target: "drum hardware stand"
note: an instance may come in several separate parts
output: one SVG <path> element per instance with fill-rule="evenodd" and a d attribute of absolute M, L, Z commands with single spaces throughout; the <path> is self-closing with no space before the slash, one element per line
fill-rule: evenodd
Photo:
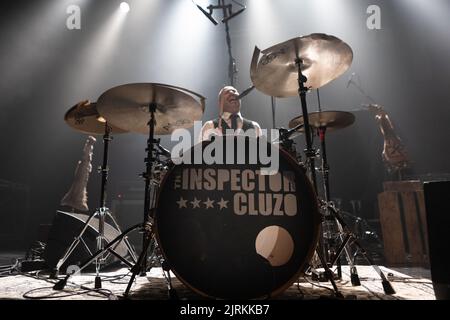
<path fill-rule="evenodd" d="M 306 160 L 309 165 L 311 181 L 312 181 L 315 193 L 317 194 L 317 185 L 315 169 L 315 162 L 316 152 L 313 147 L 312 144 L 311 128 L 309 124 L 309 119 L 307 107 L 306 94 L 308 90 L 305 86 L 307 79 L 303 74 L 302 71 L 303 60 L 299 57 L 298 53 L 299 51 L 296 46 L 296 58 L 295 63 L 297 67 L 298 75 L 298 83 L 299 85 L 298 92 L 301 102 L 302 111 L 303 117 L 304 123 L 303 121 L 305 135 L 306 147 L 305 151 Z M 316 250 L 317 255 L 321 263 L 325 270 L 324 274 L 329 281 L 332 285 L 335 293 L 338 298 L 343 298 L 343 296 L 338 289 L 336 284 L 333 278 L 333 273 L 327 264 L 320 250 Z"/>
<path fill-rule="evenodd" d="M 336 222 L 331 216 L 328 211 L 328 207 L 324 206 L 322 211 L 324 212 L 324 220 L 321 226 L 322 237 L 320 237 L 320 247 L 323 251 L 324 256 L 327 263 L 331 260 L 330 257 L 334 255 L 335 242 L 333 228 Z M 321 127 L 317 129 L 321 144 L 321 158 L 322 162 L 320 170 L 322 175 L 323 189 L 325 200 L 326 203 L 330 203 L 329 174 L 329 167 L 327 159 L 325 139 L 326 127 Z M 341 261 L 337 260 L 337 279 L 342 279 Z M 320 94 L 320 89 L 316 90 L 318 102 L 318 112 L 322 112 Z M 347 248 L 346 249 L 347 257 L 350 257 Z M 349 264 L 353 263 L 349 260 Z"/>
<path fill-rule="evenodd" d="M 301 161 L 301 156 L 297 154 L 296 150 L 294 146 L 294 141 L 289 137 L 296 132 L 305 125 L 301 124 L 300 124 L 295 127 L 291 129 L 279 128 L 275 128 L 277 129 L 279 133 L 279 137 L 271 142 L 274 143 L 278 139 L 279 143 L 280 141 L 281 146 L 291 154 L 300 165 Z"/>
<path fill-rule="evenodd" d="M 276 98 L 273 96 L 271 96 L 271 100 L 272 114 L 272 126 L 273 124 L 272 128 L 276 129 L 276 111 L 275 113 L 276 107 Z"/>
<path fill-rule="evenodd" d="M 160 149 L 159 146 L 160 139 L 154 139 L 155 123 L 156 123 L 155 114 L 157 107 L 156 101 L 149 104 L 149 110 L 151 115 L 148 123 L 149 129 L 149 137 L 147 141 L 147 157 L 145 158 L 146 168 L 146 172 L 141 175 L 145 178 L 144 220 L 143 225 L 144 227 L 142 251 L 136 263 L 131 269 L 132 274 L 130 280 L 124 293 L 124 297 L 128 297 L 132 285 L 137 274 L 144 276 L 146 275 L 147 267 L 147 251 L 154 237 L 153 222 L 152 221 L 154 208 L 151 208 L 150 186 L 154 163 L 157 159 L 155 154 L 158 154 L 158 150 L 155 150 L 155 145 Z M 169 291 L 169 295 L 172 299 L 176 297 L 176 293 L 171 284 L 170 268 L 166 261 L 161 264 L 164 272 L 168 272 L 168 277 L 167 279 Z M 160 153 L 163 150 L 159 150 Z"/>
<path fill-rule="evenodd" d="M 328 263 L 335 254 L 334 250 L 335 246 L 331 242 L 330 244 L 334 232 L 330 229 L 335 225 L 337 225 L 340 237 L 342 242 L 342 228 L 339 223 L 335 220 L 329 212 L 330 197 L 329 178 L 329 167 L 327 159 L 325 138 L 327 127 L 321 127 L 317 129 L 321 144 L 321 154 L 322 162 L 321 169 L 324 195 L 326 206 L 324 206 L 325 218 L 323 225 L 325 226 L 324 231 L 326 241 L 324 243 L 324 253 Z M 351 270 L 356 270 L 352 261 L 350 248 L 345 247 L 345 252 Z M 361 285 L 357 273 L 352 274 L 352 283 L 354 286 Z M 338 278 L 342 279 L 341 261 L 338 258 L 337 263 L 337 268 Z M 321 112 L 320 101 L 319 99 L 319 112 Z"/>
<path fill-rule="evenodd" d="M 337 262 L 338 273 L 338 277 L 342 278 L 340 259 L 342 252 L 346 252 L 345 253 L 350 269 L 351 282 L 353 286 L 360 286 L 360 281 L 356 267 L 351 256 L 351 250 L 349 245 L 350 239 L 356 245 L 370 265 L 372 265 L 381 278 L 383 283 L 383 288 L 386 294 L 394 294 L 395 292 L 391 285 L 382 272 L 379 267 L 375 267 L 374 263 L 367 255 L 367 253 L 357 240 L 356 236 L 353 233 L 349 232 L 347 226 L 330 199 L 329 174 L 329 166 L 327 160 L 325 137 L 327 128 L 326 126 L 318 128 L 318 132 L 321 143 L 321 147 L 322 165 L 321 169 L 323 178 L 323 184 L 325 199 L 322 204 L 326 213 L 325 222 L 334 223 L 337 225 L 339 233 L 339 237 L 342 243 L 336 251 L 331 247 L 331 254 L 328 261 L 332 260 L 329 265 L 333 266 Z"/>
<path fill-rule="evenodd" d="M 297 67 L 298 75 L 298 81 L 299 87 L 298 92 L 300 97 L 303 117 L 304 121 L 304 125 L 306 145 L 306 149 L 304 150 L 310 169 L 311 180 L 313 184 L 314 189 L 317 195 L 317 184 L 315 170 L 315 161 L 316 153 L 312 146 L 311 129 L 309 125 L 309 119 L 308 115 L 306 97 L 306 93 L 308 90 L 305 86 L 307 79 L 302 73 L 301 67 L 302 69 L 303 62 L 298 56 L 298 49 L 297 52 L 297 57 L 295 63 Z"/>
<path fill-rule="evenodd" d="M 133 266 L 129 262 L 124 259 L 119 255 L 115 253 L 113 249 L 111 249 L 115 244 L 126 238 L 128 234 L 137 229 L 142 228 L 142 224 L 138 224 L 129 228 L 110 242 L 110 243 L 101 250 L 99 250 L 92 255 L 87 261 L 83 262 L 79 268 L 79 272 L 83 270 L 95 260 L 102 255 L 107 251 L 109 251 L 124 262 L 131 268 Z M 54 285 L 53 290 L 63 290 L 68 280 L 73 274 L 67 274 L 66 276 Z M 95 287 L 99 290 L 100 288 Z"/>
<path fill-rule="evenodd" d="M 149 104 L 150 119 L 148 124 L 149 128 L 149 137 L 147 141 L 147 156 L 144 160 L 146 164 L 146 171 L 141 175 L 145 180 L 145 192 L 144 205 L 143 222 L 145 227 L 149 221 L 149 216 L 151 212 L 151 198 L 150 194 L 151 190 L 151 180 L 153 169 L 153 165 L 156 159 L 154 145 L 159 144 L 160 140 L 158 139 L 154 139 L 154 133 L 156 121 L 155 114 L 157 107 L 156 101 Z M 152 228 L 144 228 L 143 239 L 143 245 L 141 254 L 142 258 L 141 265 L 138 259 L 137 265 L 141 266 L 140 273 L 141 271 L 141 276 L 145 276 L 146 271 L 147 267 L 147 250 L 149 245 L 152 238 Z M 137 266 L 135 264 L 134 268 Z"/>
<path fill-rule="evenodd" d="M 358 214 L 354 209 L 353 213 L 345 212 L 347 211 L 340 210 L 340 214 L 341 213 L 343 217 L 347 217 L 349 219 L 353 220 L 355 224 L 352 229 L 355 234 L 363 241 L 366 236 L 370 235 L 378 246 L 382 246 L 382 243 L 377 233 L 369 224 L 367 220 L 360 216 Z M 357 253 L 357 252 L 355 252 L 354 256 L 356 259 Z"/>
<path fill-rule="evenodd" d="M 115 220 L 106 206 L 106 188 L 109 170 L 108 165 L 108 159 L 109 143 L 112 139 L 111 134 L 111 127 L 105 122 L 105 133 L 103 137 L 104 144 L 103 163 L 99 170 L 102 174 L 101 185 L 101 191 L 100 206 L 94 213 L 90 215 L 81 231 L 64 253 L 63 257 L 59 260 L 55 269 L 52 273 L 51 278 L 56 278 L 58 271 L 72 253 L 81 241 L 90 254 L 91 253 L 82 237 L 89 225 L 89 222 L 97 215 L 99 219 L 99 227 L 97 239 L 97 252 L 104 252 L 109 251 L 107 256 L 102 255 L 99 259 L 95 259 L 96 274 L 95 281 L 95 289 L 101 289 L 101 279 L 99 275 L 100 269 L 105 262 L 110 253 L 118 258 L 131 268 L 131 263 L 117 253 L 109 245 L 107 250 L 104 245 L 107 242 L 104 233 L 104 226 L 106 217 L 109 217 L 118 231 L 120 228 Z M 124 242 L 133 262 L 136 262 L 136 256 L 133 248 L 126 237 L 124 237 Z M 101 255 L 97 255 L 98 258 Z"/>
<path fill-rule="evenodd" d="M 375 265 L 372 259 L 368 255 L 365 249 L 361 245 L 358 240 L 356 235 L 348 230 L 348 226 L 340 215 L 339 211 L 336 209 L 332 203 L 324 203 L 333 217 L 341 227 L 342 230 L 345 235 L 340 246 L 337 250 L 332 262 L 331 261 L 331 265 L 334 265 L 339 258 L 346 247 L 350 242 L 358 247 L 359 250 L 366 260 L 374 269 L 378 274 L 382 280 L 383 289 L 386 294 L 395 294 L 395 291 L 392 286 L 379 267 L 380 266 Z M 351 276 L 356 270 L 356 266 L 351 269 Z M 352 281 L 353 284 L 353 278 Z"/>

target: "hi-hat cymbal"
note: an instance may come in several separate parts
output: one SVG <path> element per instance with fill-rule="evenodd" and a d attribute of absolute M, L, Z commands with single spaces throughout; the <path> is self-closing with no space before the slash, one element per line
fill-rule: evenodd
<path fill-rule="evenodd" d="M 146 134 L 149 132 L 149 126 L 150 116 L 149 105 L 154 102 L 157 105 L 155 115 L 155 135 L 162 135 L 170 134 L 175 130 L 181 128 L 189 128 L 193 126 L 195 121 L 201 120 L 205 108 L 204 103 L 205 98 L 191 91 L 177 87 L 162 84 L 152 83 L 136 83 L 121 85 L 108 90 L 99 97 L 98 102 L 98 111 L 109 123 L 128 131 Z M 201 99 L 201 103 L 195 100 L 192 95 L 195 95 Z"/>
<path fill-rule="evenodd" d="M 76 130 L 83 133 L 94 135 L 100 135 L 105 133 L 105 129 L 106 121 L 100 115 L 97 110 L 97 103 L 93 102 L 84 101 L 79 103 L 71 108 L 67 111 L 64 118 L 66 123 L 71 127 Z M 110 133 L 117 134 L 121 133 L 125 133 L 126 131 L 118 128 L 109 124 L 108 125 L 110 128 Z"/>
<path fill-rule="evenodd" d="M 349 126 L 353 124 L 355 120 L 355 115 L 349 112 L 337 111 L 324 111 L 322 112 L 308 113 L 309 125 L 312 127 L 317 128 L 326 127 L 327 131 L 331 131 L 344 128 Z M 302 115 L 291 120 L 289 124 L 289 128 L 294 128 L 299 125 L 304 123 L 304 119 Z M 297 131 L 304 132 L 304 127 L 302 127 Z"/>
<path fill-rule="evenodd" d="M 299 87 L 298 80 L 298 69 L 296 63 L 296 57 L 302 59 L 302 73 L 307 79 L 305 87 L 311 89 L 316 89 L 321 87 L 343 74 L 351 65 L 353 58 L 353 50 L 345 43 L 336 37 L 324 34 L 310 34 L 312 35 L 294 38 L 282 43 L 276 45 L 262 51 L 263 55 L 259 61 L 260 50 L 256 47 L 253 56 L 250 73 L 253 84 L 259 90 L 268 95 L 278 97 L 287 97 L 297 95 Z"/>

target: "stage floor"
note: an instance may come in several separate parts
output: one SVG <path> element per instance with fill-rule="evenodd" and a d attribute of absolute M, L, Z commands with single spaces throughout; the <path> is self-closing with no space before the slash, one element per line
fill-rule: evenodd
<path fill-rule="evenodd" d="M 48 275 L 42 272 L 4 276 L 0 278 L 0 299 L 15 300 L 29 299 L 58 300 L 98 300 L 121 299 L 130 278 L 129 269 L 124 268 L 111 272 L 101 273 L 103 290 L 99 292 L 92 290 L 94 286 L 94 275 L 87 273 L 71 277 L 64 291 L 55 291 L 51 289 L 57 280 L 51 280 Z M 358 300 L 435 300 L 432 281 L 419 275 L 426 274 L 427 270 L 415 270 L 419 277 L 412 277 L 400 272 L 381 266 L 397 294 L 391 295 L 384 294 L 380 278 L 373 268 L 369 266 L 357 266 L 362 286 L 355 287 L 351 285 L 348 266 L 343 266 L 343 279 L 337 282 L 338 287 L 345 299 Z M 161 268 L 154 268 L 144 277 L 137 277 L 132 287 L 129 299 L 148 300 L 168 300 L 167 286 Z M 303 277 L 280 295 L 270 299 L 279 300 L 300 300 L 323 299 L 335 299 L 330 282 L 314 282 Z M 174 277 L 172 283 L 180 300 L 199 300 L 206 299 L 195 293 Z"/>

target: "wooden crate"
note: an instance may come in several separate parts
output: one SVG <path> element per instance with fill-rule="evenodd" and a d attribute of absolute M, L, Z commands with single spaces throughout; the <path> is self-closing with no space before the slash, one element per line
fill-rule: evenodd
<path fill-rule="evenodd" d="M 421 181 L 393 181 L 384 183 L 384 191 L 378 195 L 378 201 L 381 227 L 383 236 L 385 257 L 387 265 L 394 266 L 416 266 L 429 267 L 428 242 L 424 194 Z"/>

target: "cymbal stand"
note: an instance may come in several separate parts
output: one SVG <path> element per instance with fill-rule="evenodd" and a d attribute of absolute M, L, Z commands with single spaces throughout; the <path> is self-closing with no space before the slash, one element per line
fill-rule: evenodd
<path fill-rule="evenodd" d="M 340 223 L 329 210 L 332 206 L 330 199 L 329 174 L 329 167 L 327 159 L 326 146 L 325 137 L 327 128 L 326 126 L 318 128 L 318 132 L 321 144 L 321 153 L 322 163 L 321 170 L 323 183 L 324 197 L 324 203 L 323 210 L 325 213 L 325 220 L 323 224 L 324 228 L 323 232 L 325 241 L 324 242 L 324 250 L 327 263 L 334 259 L 337 264 L 338 279 L 342 278 L 341 262 L 340 259 L 336 259 L 337 254 L 335 250 L 336 246 L 335 240 L 336 238 L 333 229 L 335 225 L 338 227 L 338 234 L 341 241 L 344 242 L 342 237 L 343 229 Z M 351 254 L 351 249 L 345 244 L 344 249 L 348 263 L 350 268 L 352 285 L 359 286 L 360 282 L 356 267 L 355 268 Z M 331 262 L 331 266 L 335 265 Z"/>
<path fill-rule="evenodd" d="M 100 168 L 101 176 L 102 174 L 101 184 L 100 207 L 91 214 L 85 223 L 81 231 L 64 253 L 63 257 L 58 262 L 56 268 L 53 273 L 55 278 L 61 267 L 69 257 L 81 241 L 90 255 L 92 255 L 88 247 L 82 238 L 83 235 L 89 226 L 90 221 L 97 216 L 99 221 L 98 227 L 97 244 L 97 252 L 101 253 L 96 256 L 95 261 L 96 276 L 95 279 L 95 288 L 100 290 L 101 286 L 100 270 L 110 253 L 130 267 L 133 265 L 130 262 L 120 255 L 110 246 L 105 247 L 107 240 L 104 233 L 104 228 L 106 217 L 110 218 L 114 226 L 120 231 L 120 228 L 115 220 L 106 206 L 106 198 L 107 194 L 106 190 L 109 169 L 108 166 L 108 158 L 109 144 L 112 139 L 111 134 L 111 127 L 105 122 L 105 133 L 103 137 L 104 144 L 103 159 L 102 167 Z M 122 237 L 133 262 L 137 259 L 135 255 L 134 250 L 125 235 Z M 80 270 L 84 269 L 88 265 L 81 265 Z M 108 250 L 108 255 L 103 255 Z M 94 260 L 90 260 L 90 263 Z"/>
<path fill-rule="evenodd" d="M 99 250 L 93 254 L 93 255 L 80 265 L 78 272 L 82 271 L 84 269 L 89 265 L 96 260 L 101 256 L 104 255 L 105 251 L 109 251 L 113 254 L 113 250 L 112 248 L 122 240 L 126 238 L 128 234 L 137 229 L 142 229 L 142 224 L 140 223 L 129 228 L 119 235 L 105 246 L 102 250 Z M 53 288 L 55 290 L 63 290 L 68 280 L 73 274 L 66 274 L 66 276 L 55 284 Z M 120 256 L 116 254 L 116 256 L 124 262 L 131 268 L 133 266 L 129 262 L 125 260 Z M 95 289 L 100 289 L 99 287 Z"/>
<path fill-rule="evenodd" d="M 335 222 L 328 212 L 328 208 L 326 206 L 322 209 L 325 214 L 324 220 L 322 224 L 322 230 L 321 245 L 324 252 L 325 260 L 329 263 L 330 259 L 330 255 L 334 255 L 334 248 L 335 232 L 333 231 L 334 223 Z M 320 138 L 321 144 L 321 154 L 322 164 L 321 169 L 323 186 L 323 190 L 326 203 L 330 203 L 329 176 L 329 166 L 327 160 L 326 148 L 325 139 L 326 127 L 318 128 L 318 134 Z M 337 262 L 337 278 L 342 279 L 341 261 L 339 259 Z M 316 90 L 318 102 L 318 112 L 322 112 L 320 94 L 320 90 L 318 89 Z M 349 264 L 353 262 L 349 262 Z"/>
<path fill-rule="evenodd" d="M 351 251 L 349 247 L 351 241 L 357 246 L 363 256 L 379 275 L 382 280 L 383 288 L 386 294 L 393 294 L 396 292 L 379 267 L 375 265 L 371 258 L 367 254 L 366 250 L 361 246 L 354 233 L 350 232 L 345 222 L 334 205 L 330 200 L 329 175 L 329 166 L 327 161 L 325 137 L 327 128 L 325 126 L 318 129 L 319 136 L 321 143 L 322 170 L 325 199 L 322 204 L 327 214 L 325 217 L 325 222 L 333 223 L 335 222 L 339 231 L 339 236 L 342 242 L 338 249 L 335 251 L 333 247 L 331 251 L 332 252 L 330 266 L 332 266 L 340 261 L 341 255 L 344 251 L 349 264 L 350 270 L 351 282 L 354 287 L 360 285 L 359 277 L 351 255 Z M 342 277 L 340 273 L 338 277 Z M 337 269 L 340 269 L 339 264 Z"/>
<path fill-rule="evenodd" d="M 315 162 L 316 152 L 313 148 L 312 143 L 311 128 L 309 124 L 309 119 L 307 107 L 306 94 L 308 90 L 305 86 L 307 79 L 303 74 L 302 71 L 303 60 L 298 55 L 299 50 L 296 47 L 296 58 L 295 63 L 297 67 L 299 88 L 298 91 L 301 102 L 302 112 L 303 117 L 304 121 L 304 128 L 306 147 L 305 151 L 306 160 L 309 165 L 310 176 L 313 184 L 314 189 L 317 195 L 317 185 L 315 169 Z M 316 249 L 317 255 L 322 265 L 325 270 L 325 275 L 332 285 L 335 293 L 338 298 L 343 298 L 343 296 L 338 289 L 335 282 L 333 278 L 333 273 L 326 262 L 321 251 Z"/>
<path fill-rule="evenodd" d="M 292 135 L 296 133 L 300 129 L 303 127 L 303 124 L 300 124 L 295 127 L 289 130 L 282 127 L 280 128 L 276 128 L 278 131 L 278 136 L 271 142 L 274 143 L 279 142 L 279 143 L 283 148 L 285 150 L 290 154 L 291 154 L 294 159 L 296 159 L 299 164 L 301 164 L 301 154 L 297 153 L 296 149 L 294 145 L 294 141 L 291 138 Z M 304 168 L 303 166 L 302 164 L 302 168 Z"/>
<path fill-rule="evenodd" d="M 144 228 L 143 239 L 143 244 L 142 251 L 135 265 L 131 269 L 132 274 L 130 280 L 124 293 L 124 297 L 128 297 L 132 285 L 137 274 L 146 275 L 147 267 L 147 252 L 150 245 L 154 239 L 153 220 L 153 208 L 151 206 L 151 194 L 150 196 L 153 169 L 153 165 L 157 159 L 158 150 L 155 147 L 159 148 L 160 139 L 154 139 L 155 123 L 155 114 L 157 107 L 156 101 L 149 104 L 149 109 L 151 116 L 148 124 L 149 126 L 149 137 L 147 141 L 147 157 L 145 158 L 146 166 L 146 172 L 142 174 L 145 180 L 144 216 L 144 220 L 143 224 Z M 166 262 L 162 263 L 163 270 L 169 274 L 168 279 L 169 295 L 175 296 L 176 295 L 172 286 L 170 276 L 170 269 Z"/>
<path fill-rule="evenodd" d="M 312 143 L 311 132 L 311 128 L 309 124 L 309 120 L 307 106 L 306 97 L 306 93 L 308 90 L 305 86 L 307 79 L 302 73 L 301 69 L 303 62 L 298 56 L 295 62 L 298 72 L 298 81 L 299 87 L 298 92 L 300 97 L 303 117 L 304 121 L 304 129 L 305 135 L 306 149 L 304 150 L 310 169 L 311 180 L 313 184 L 314 189 L 317 194 L 317 185 L 315 169 L 315 162 L 316 152 L 313 148 Z"/>
<path fill-rule="evenodd" d="M 366 251 L 363 247 L 359 242 L 356 235 L 354 233 L 350 232 L 348 227 L 344 220 L 341 216 L 339 211 L 335 207 L 332 203 L 324 204 L 328 207 L 329 211 L 337 221 L 340 226 L 341 226 L 342 230 L 345 235 L 340 246 L 337 250 L 332 262 L 331 263 L 333 266 L 340 257 L 342 253 L 345 249 L 348 244 L 355 244 L 367 262 L 371 265 L 381 278 L 384 292 L 389 295 L 395 294 L 395 290 L 393 288 L 391 284 L 382 271 L 374 262 L 369 256 Z"/>

